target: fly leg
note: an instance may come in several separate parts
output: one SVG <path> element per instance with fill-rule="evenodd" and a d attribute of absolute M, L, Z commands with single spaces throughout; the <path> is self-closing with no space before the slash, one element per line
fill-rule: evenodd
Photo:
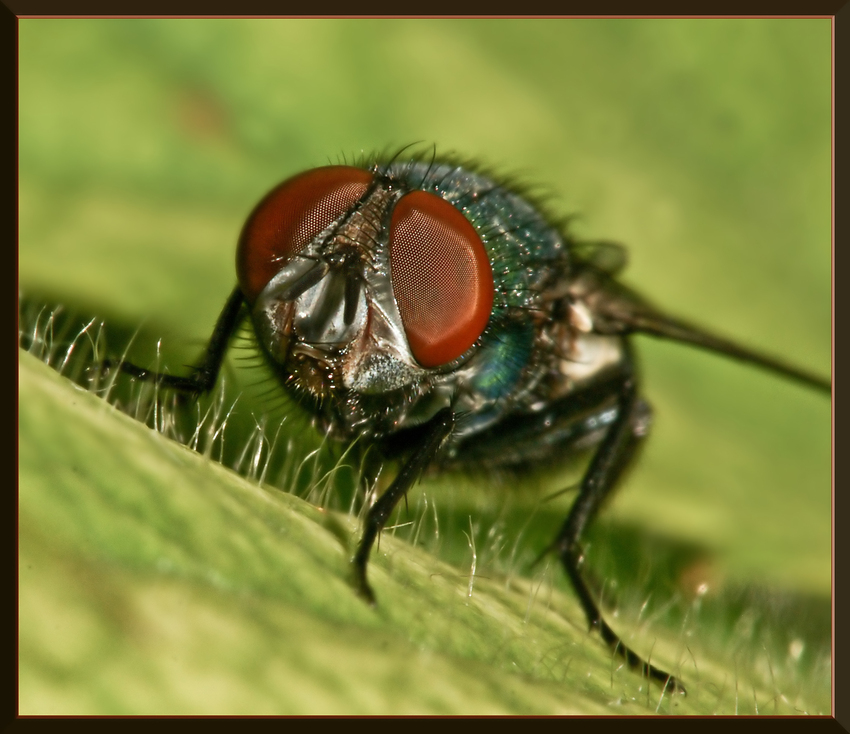
<path fill-rule="evenodd" d="M 598 629 L 603 639 L 613 651 L 623 659 L 630 668 L 662 683 L 666 690 L 685 692 L 683 685 L 673 676 L 646 661 L 628 647 L 605 621 L 581 573 L 582 553 L 580 542 L 583 533 L 596 514 L 605 499 L 613 489 L 646 432 L 645 420 L 637 394 L 634 375 L 625 376 L 620 384 L 617 402 L 618 414 L 595 453 L 581 484 L 579 494 L 553 545 L 577 594 L 591 628 Z"/>
<path fill-rule="evenodd" d="M 243 310 L 244 296 L 238 286 L 230 295 L 217 321 L 200 364 L 194 368 L 190 376 L 179 376 L 151 371 L 128 362 L 106 359 L 101 364 L 101 370 L 108 370 L 116 366 L 120 371 L 142 381 L 155 382 L 158 386 L 176 390 L 186 395 L 195 396 L 210 391 L 215 385 L 229 342 L 245 315 Z"/>
<path fill-rule="evenodd" d="M 436 455 L 445 440 L 450 436 L 455 424 L 455 416 L 451 408 L 444 408 L 433 417 L 420 445 L 404 464 L 390 486 L 370 509 L 366 518 L 363 535 L 353 560 L 357 592 L 371 605 L 375 605 L 375 597 L 367 579 L 367 565 L 372 545 L 386 523 L 397 503 L 417 481 Z"/>

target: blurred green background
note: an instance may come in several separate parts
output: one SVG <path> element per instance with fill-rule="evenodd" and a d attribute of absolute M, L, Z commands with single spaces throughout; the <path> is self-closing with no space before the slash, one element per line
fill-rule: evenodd
<path fill-rule="evenodd" d="M 622 241 L 631 253 L 625 280 L 674 313 L 827 375 L 831 365 L 831 27 L 826 20 L 25 20 L 20 22 L 20 288 L 50 301 L 85 308 L 131 328 L 140 323 L 172 344 L 201 348 L 233 283 L 234 244 L 247 212 L 272 185 L 305 168 L 420 141 L 542 186 L 555 216 L 578 214 L 573 226 L 578 236 Z M 673 581 L 692 574 L 712 590 L 752 588 L 791 612 L 806 630 L 785 632 L 828 641 L 830 578 L 830 406 L 826 399 L 776 378 L 681 346 L 639 339 L 645 394 L 657 411 L 654 430 L 637 468 L 607 509 L 594 543 L 601 576 L 608 568 L 623 588 L 642 574 L 641 538 L 660 542 L 674 562 L 688 547 L 700 563 L 677 565 Z M 470 499 L 439 478 L 426 491 L 455 521 L 463 550 L 469 511 L 498 502 L 498 493 Z M 527 551 L 533 558 L 564 514 L 541 512 L 539 538 Z M 814 684 L 828 703 L 828 673 Z M 443 558 L 463 557 L 446 541 Z"/>

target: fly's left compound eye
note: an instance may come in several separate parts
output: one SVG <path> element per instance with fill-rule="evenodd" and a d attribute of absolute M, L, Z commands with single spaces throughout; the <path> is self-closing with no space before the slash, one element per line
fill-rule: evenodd
<path fill-rule="evenodd" d="M 462 355 L 479 337 L 487 325 L 493 305 L 494 283 L 489 259 L 483 243 L 472 225 L 460 211 L 439 196 L 423 191 L 414 191 L 399 199 L 392 216 L 389 244 L 392 287 L 409 345 L 415 358 L 423 367 L 432 368 L 446 364 Z"/>
<path fill-rule="evenodd" d="M 237 273 L 240 286 L 247 300 L 252 304 L 269 281 L 316 236 L 356 204 L 372 183 L 374 177 L 368 171 L 348 166 L 328 166 L 310 170 L 290 178 L 271 191 L 257 206 L 248 219 L 241 234 L 237 251 Z"/>

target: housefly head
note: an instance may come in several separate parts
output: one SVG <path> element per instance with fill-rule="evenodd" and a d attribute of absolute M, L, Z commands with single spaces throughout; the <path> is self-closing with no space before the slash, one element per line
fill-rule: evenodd
<path fill-rule="evenodd" d="M 296 175 L 276 187 L 260 202 L 244 225 L 237 251 L 237 279 L 250 307 L 261 345 L 296 387 L 322 401 L 336 391 L 353 391 L 360 395 L 384 394 L 418 384 L 463 358 L 474 346 L 487 325 L 493 305 L 494 283 L 489 259 L 478 232 L 459 210 L 435 193 L 410 189 L 382 172 L 346 166 L 327 166 Z"/>

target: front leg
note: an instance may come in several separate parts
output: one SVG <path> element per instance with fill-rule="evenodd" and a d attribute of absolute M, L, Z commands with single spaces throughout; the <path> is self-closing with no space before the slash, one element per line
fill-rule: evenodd
<path fill-rule="evenodd" d="M 240 288 L 236 287 L 229 297 L 217 321 L 202 360 L 189 376 L 180 376 L 150 371 L 129 362 L 105 359 L 101 364 L 101 370 L 107 370 L 116 367 L 121 371 L 139 380 L 153 382 L 162 387 L 175 390 L 186 395 L 193 396 L 208 392 L 214 387 L 230 340 L 246 314 L 243 308 L 244 297 Z"/>
<path fill-rule="evenodd" d="M 366 518 L 363 535 L 353 560 L 357 592 L 371 605 L 375 605 L 375 597 L 367 579 L 367 565 L 372 545 L 386 523 L 398 502 L 414 484 L 434 459 L 440 448 L 453 431 L 455 424 L 455 413 L 449 408 L 444 408 L 432 418 L 422 441 L 402 467 L 392 483 L 370 509 Z"/>
<path fill-rule="evenodd" d="M 604 500 L 610 493 L 632 458 L 641 439 L 647 434 L 647 422 L 645 412 L 637 396 L 634 375 L 624 375 L 618 391 L 617 406 L 618 414 L 595 453 L 589 467 L 582 480 L 579 494 L 553 545 L 578 596 L 591 628 L 598 629 L 602 637 L 612 650 L 623 659 L 630 668 L 662 683 L 666 690 L 685 692 L 685 688 L 675 677 L 651 664 L 629 648 L 605 621 L 580 571 L 582 556 L 580 543 L 583 533 L 596 514 Z"/>

